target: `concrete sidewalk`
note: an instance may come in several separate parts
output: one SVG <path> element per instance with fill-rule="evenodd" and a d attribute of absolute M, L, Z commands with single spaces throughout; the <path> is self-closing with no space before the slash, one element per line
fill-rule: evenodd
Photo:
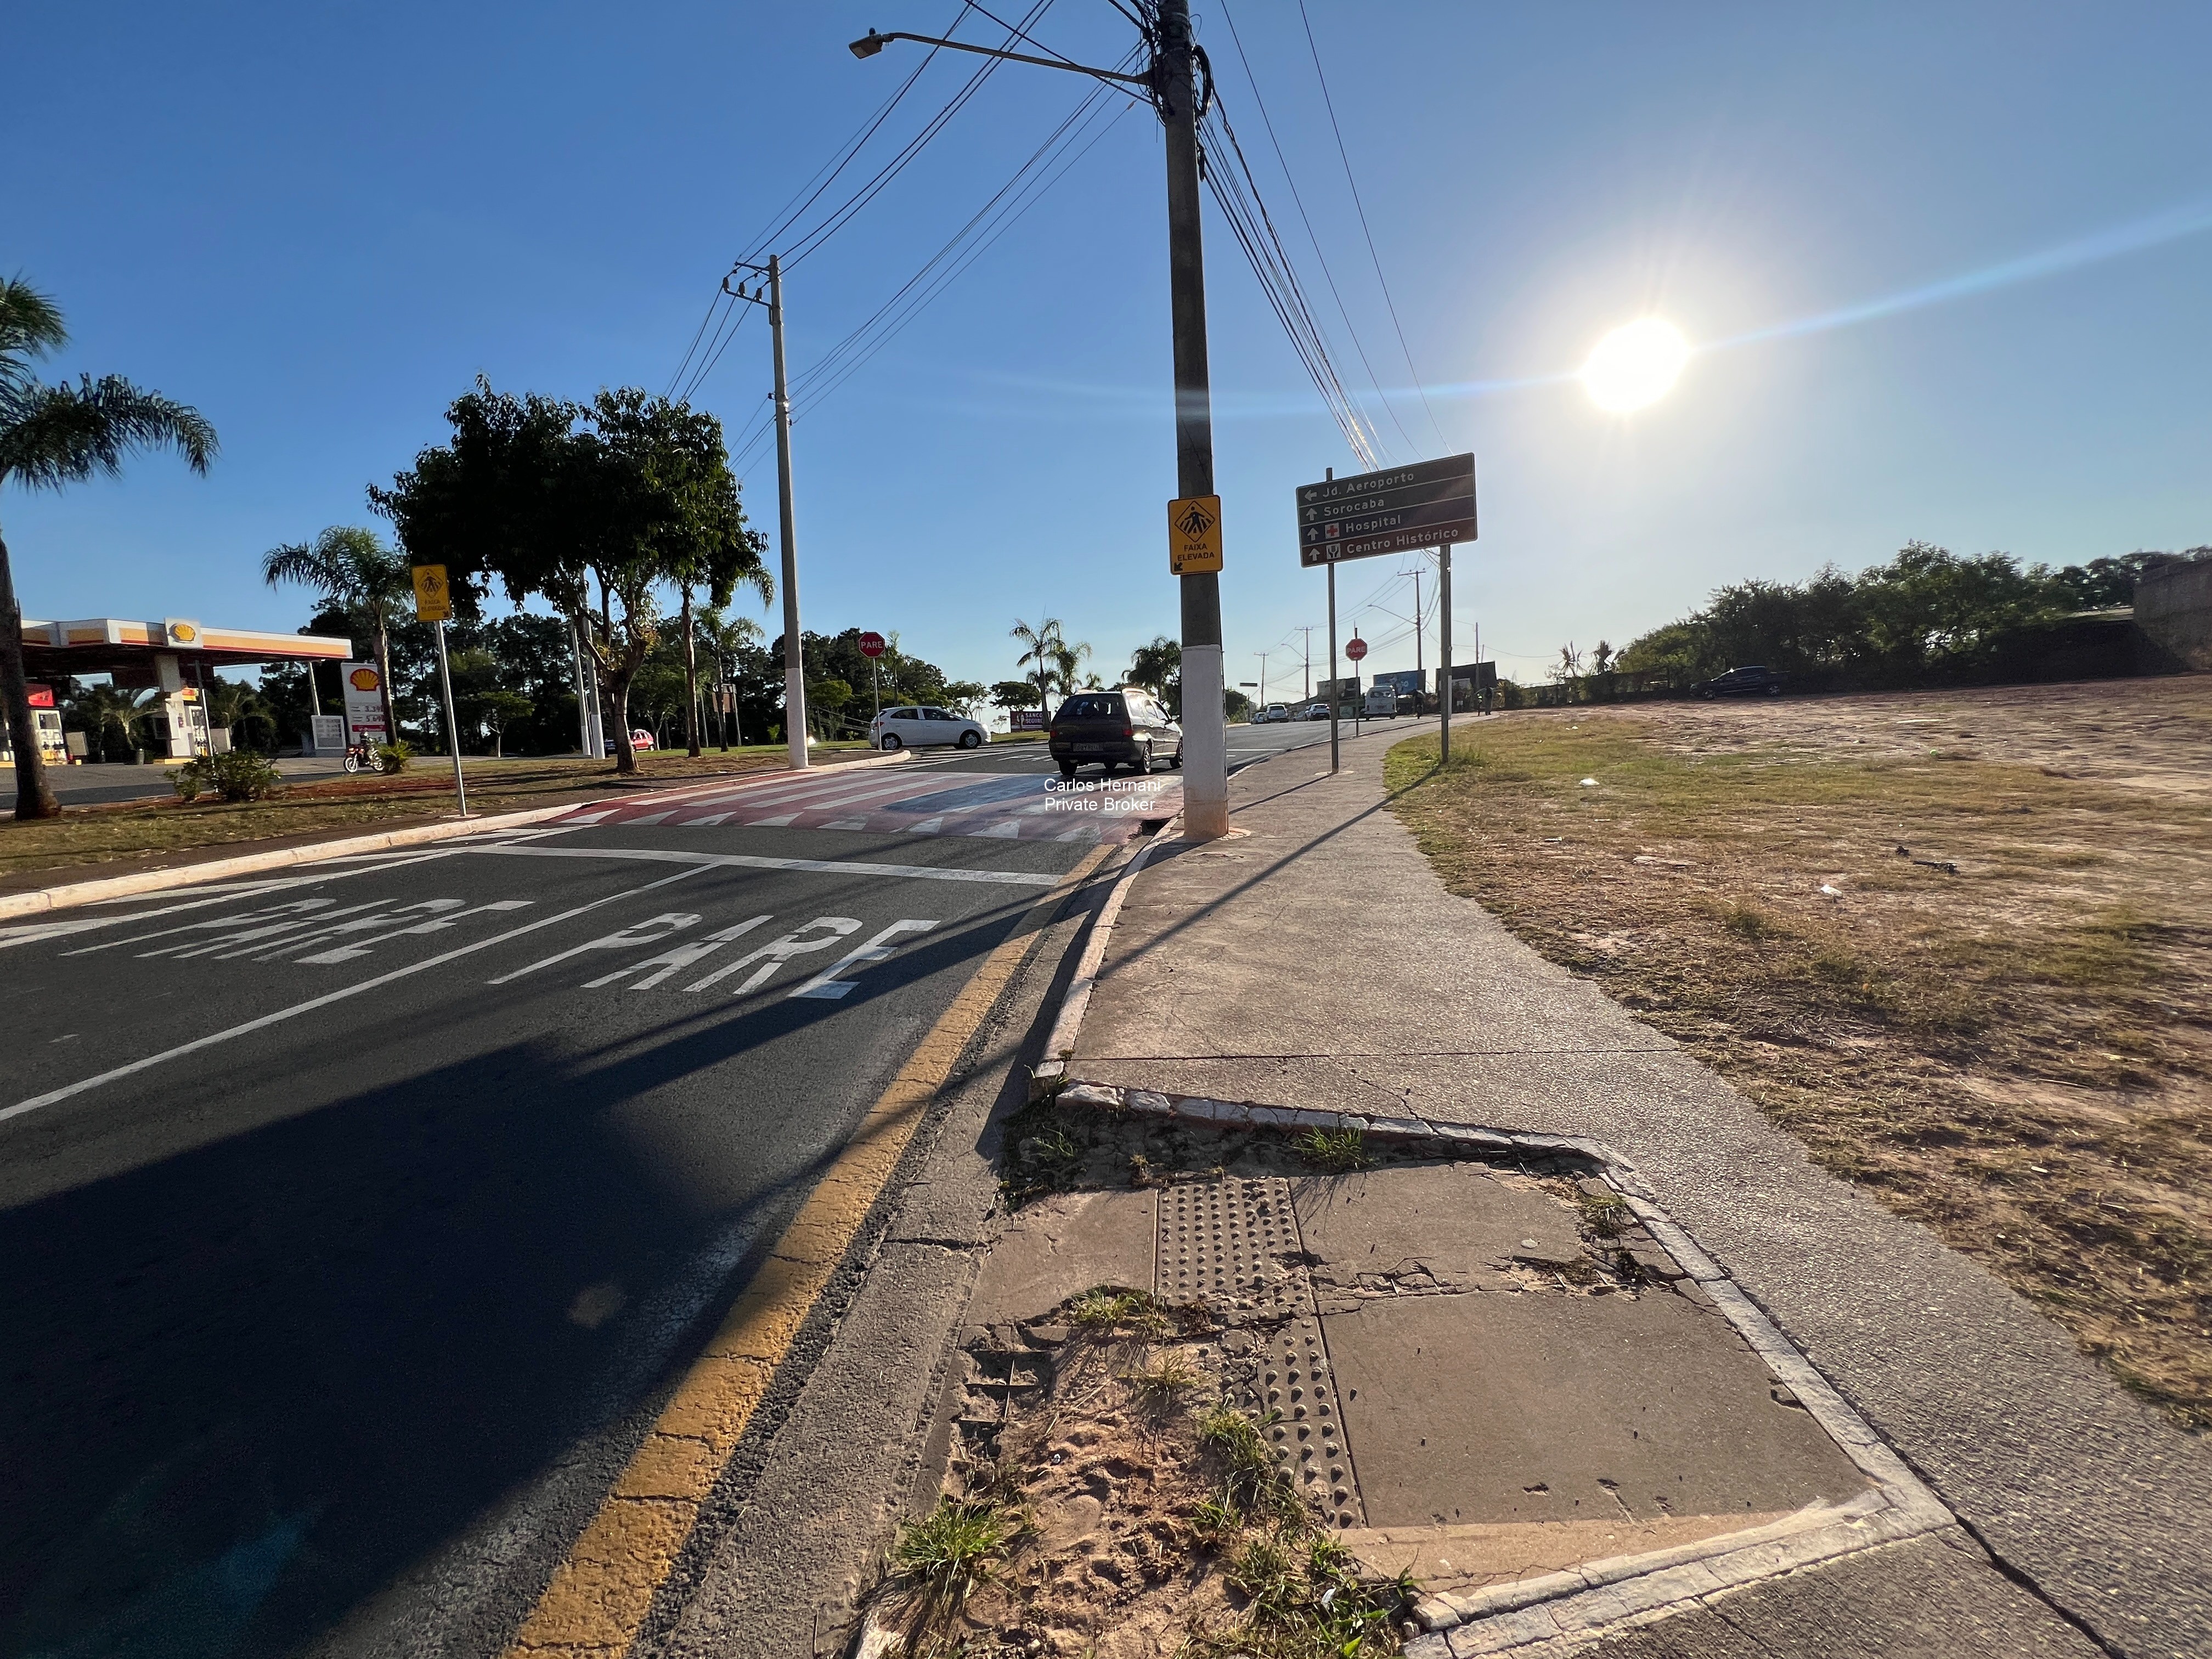
<path fill-rule="evenodd" d="M 1959 1517 L 1961 1527 L 1738 1590 L 1601 1644 L 1608 1656 L 2118 1654 L 2172 1659 L 2212 1652 L 2212 1449 L 2140 1406 L 2026 1303 L 1967 1259 L 1818 1168 L 1743 1097 L 1597 991 L 1519 944 L 1483 908 L 1446 891 L 1383 799 L 1383 753 L 1411 731 L 1396 724 L 1344 745 L 1345 771 L 1330 779 L 1324 750 L 1295 753 L 1238 774 L 1231 785 L 1237 837 L 1158 848 L 1123 905 L 1069 1071 L 1075 1079 L 1220 1098 L 1595 1137 L 1636 1166 L 1666 1209 L 1790 1336 Z"/>

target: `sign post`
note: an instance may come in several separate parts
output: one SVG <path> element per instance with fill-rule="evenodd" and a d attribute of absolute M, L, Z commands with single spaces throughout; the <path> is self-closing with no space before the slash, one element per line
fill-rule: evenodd
<path fill-rule="evenodd" d="M 1334 567 L 1340 561 L 1436 547 L 1440 567 L 1440 764 L 1448 760 L 1450 711 L 1450 552 L 1453 544 L 1477 539 L 1475 475 L 1472 453 L 1336 479 L 1333 476 L 1296 490 L 1302 565 Z"/>
<path fill-rule="evenodd" d="M 1474 463 L 1469 453 L 1302 486 L 1295 493 L 1299 528 L 1301 563 L 1306 568 L 1477 539 Z"/>
<path fill-rule="evenodd" d="M 871 663 L 872 691 L 875 714 L 880 716 L 880 687 L 878 659 L 885 649 L 885 640 L 880 633 L 871 630 L 860 634 L 858 643 L 860 651 Z"/>
<path fill-rule="evenodd" d="M 446 568 L 441 565 L 416 565 L 411 569 L 418 619 L 434 623 L 447 738 L 453 762 L 459 817 L 469 817 L 453 697 L 451 687 L 445 623 L 453 613 Z"/>

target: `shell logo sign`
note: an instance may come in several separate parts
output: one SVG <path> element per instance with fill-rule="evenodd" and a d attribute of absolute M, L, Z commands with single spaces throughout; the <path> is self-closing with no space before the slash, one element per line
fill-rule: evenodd
<path fill-rule="evenodd" d="M 171 618 L 165 621 L 163 625 L 167 644 L 172 647 L 198 647 L 202 643 L 200 629 L 197 623 L 189 620 Z"/>
<path fill-rule="evenodd" d="M 389 740 L 381 701 L 382 680 L 376 664 L 351 661 L 342 665 L 341 672 L 349 742 L 379 745 Z"/>

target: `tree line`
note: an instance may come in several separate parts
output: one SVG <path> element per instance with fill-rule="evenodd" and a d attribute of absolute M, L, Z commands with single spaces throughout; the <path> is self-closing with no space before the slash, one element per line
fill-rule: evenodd
<path fill-rule="evenodd" d="M 1632 641 L 1616 653 L 1602 641 L 1587 660 L 1570 646 L 1554 678 L 1567 679 L 1589 672 L 1655 677 L 1678 686 L 1743 665 L 1762 664 L 1792 675 L 1802 685 L 1825 689 L 1889 688 L 2032 675 L 2039 660 L 2072 639 L 2068 629 L 2087 613 L 2128 605 L 2141 570 L 2164 554 L 2140 552 L 2055 568 L 1997 552 L 1968 557 L 1916 540 L 1887 562 L 1852 575 L 1830 564 L 1801 583 L 1751 580 L 1718 588 L 1704 608 Z"/>

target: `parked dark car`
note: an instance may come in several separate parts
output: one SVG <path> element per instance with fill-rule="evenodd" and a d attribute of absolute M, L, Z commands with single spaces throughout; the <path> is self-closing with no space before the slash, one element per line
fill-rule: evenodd
<path fill-rule="evenodd" d="M 1701 697 L 1711 698 L 1724 696 L 1781 695 L 1789 677 L 1763 665 L 1737 666 L 1717 677 L 1695 684 L 1692 689 Z"/>
<path fill-rule="evenodd" d="M 1123 765 L 1136 772 L 1150 772 L 1158 760 L 1179 768 L 1182 760 L 1182 732 L 1151 695 L 1139 688 L 1125 687 L 1109 690 L 1079 692 L 1067 697 L 1053 714 L 1048 745 L 1063 778 L 1072 778 L 1082 764 L 1099 763 L 1108 774 Z"/>

